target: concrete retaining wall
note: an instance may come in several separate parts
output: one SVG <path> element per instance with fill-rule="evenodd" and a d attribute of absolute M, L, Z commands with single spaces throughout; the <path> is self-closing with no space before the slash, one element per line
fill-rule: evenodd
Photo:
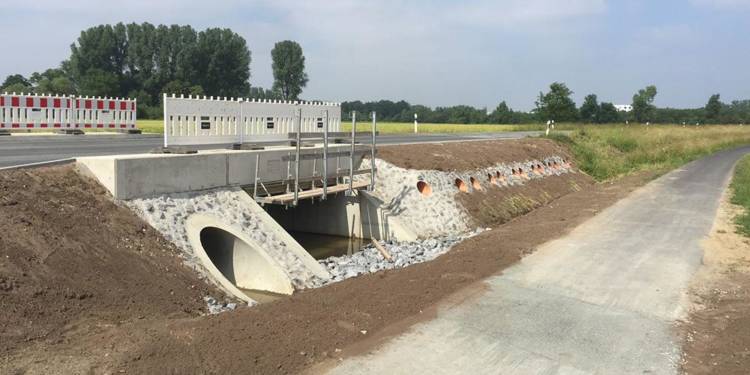
<path fill-rule="evenodd" d="M 282 158 L 294 154 L 295 147 L 274 147 L 263 150 L 219 150 L 205 151 L 195 154 L 148 154 L 84 157 L 76 159 L 80 171 L 95 178 L 118 199 L 130 199 L 183 192 L 203 190 L 228 186 L 250 185 L 254 182 L 256 157 L 259 163 L 259 177 L 261 181 L 279 181 L 294 175 L 294 161 L 283 161 Z M 322 170 L 322 161 L 303 160 L 300 164 L 300 176 L 311 176 L 314 167 L 319 175 Z M 337 163 L 336 158 L 329 158 L 328 163 L 329 175 L 333 175 L 338 167 L 348 170 L 349 158 L 343 158 Z M 351 150 L 349 145 L 338 144 L 329 146 L 329 152 Z M 303 147 L 302 153 L 321 153 L 321 147 Z M 355 168 L 359 167 L 362 157 L 355 158 Z"/>
<path fill-rule="evenodd" d="M 416 240 L 417 236 L 408 227 L 403 225 L 398 218 L 394 217 L 387 211 L 380 208 L 382 202 L 365 191 L 357 191 L 355 196 L 350 197 L 343 194 L 329 196 L 325 201 L 301 201 L 297 207 L 288 209 L 278 206 L 266 207 L 267 211 L 285 228 L 297 231 L 367 239 L 411 241 Z"/>

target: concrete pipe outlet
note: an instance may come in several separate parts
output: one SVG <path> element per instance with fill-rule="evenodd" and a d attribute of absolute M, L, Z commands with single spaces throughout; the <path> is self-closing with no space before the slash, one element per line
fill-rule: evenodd
<path fill-rule="evenodd" d="M 242 290 L 268 292 L 278 294 L 292 294 L 293 287 L 290 279 L 278 263 L 267 254 L 262 245 L 235 229 L 210 216 L 202 215 L 193 215 L 186 222 L 189 242 L 208 273 L 227 291 L 236 297 L 249 302 L 255 300 Z"/>

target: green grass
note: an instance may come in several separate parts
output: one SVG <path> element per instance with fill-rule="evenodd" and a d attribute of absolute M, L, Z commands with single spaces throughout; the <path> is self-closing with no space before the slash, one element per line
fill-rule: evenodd
<path fill-rule="evenodd" d="M 750 156 L 746 156 L 737 164 L 731 186 L 732 193 L 731 202 L 744 208 L 744 212 L 735 218 L 738 230 L 743 235 L 750 237 Z"/>
<path fill-rule="evenodd" d="M 640 125 L 614 125 L 610 126 L 590 125 L 569 125 L 564 128 L 572 131 L 569 135 L 553 133 L 550 137 L 570 146 L 575 155 L 578 167 L 599 181 L 611 179 L 638 171 L 647 170 L 665 171 L 719 150 L 750 143 L 750 127 L 732 126 L 715 126 L 685 127 L 673 125 L 648 126 Z"/>

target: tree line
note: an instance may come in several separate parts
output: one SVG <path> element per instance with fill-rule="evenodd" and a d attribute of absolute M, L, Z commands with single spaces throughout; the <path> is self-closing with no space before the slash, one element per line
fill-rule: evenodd
<path fill-rule="evenodd" d="M 274 84 L 270 90 L 249 86 L 251 54 L 245 39 L 230 29 L 214 28 L 197 31 L 190 26 L 119 23 L 115 25 L 100 25 L 84 30 L 71 46 L 71 55 L 57 67 L 31 74 L 28 78 L 18 74 L 9 75 L 0 87 L 0 91 L 15 92 L 138 98 L 138 117 L 158 118 L 162 115 L 161 93 L 230 97 L 243 97 L 277 99 L 297 99 L 308 80 L 304 68 L 305 59 L 299 44 L 292 41 L 283 41 L 276 44 L 272 52 Z"/>
<path fill-rule="evenodd" d="M 579 108 L 571 97 L 573 93 L 564 83 L 556 82 L 551 84 L 547 92 L 540 92 L 535 102 L 535 108 L 531 111 L 513 111 L 504 100 L 491 111 L 464 105 L 431 108 L 423 105 L 413 105 L 403 100 L 399 101 L 382 100 L 366 102 L 358 101 L 342 102 L 343 118 L 351 121 L 351 112 L 368 113 L 376 110 L 379 120 L 397 122 L 412 122 L 416 113 L 420 122 L 470 124 L 513 124 L 555 122 L 576 122 L 598 124 L 633 122 L 643 123 L 688 124 L 734 124 L 750 122 L 750 100 L 734 101 L 730 103 L 721 103 L 719 94 L 712 95 L 704 107 L 687 109 L 658 108 L 653 103 L 658 91 L 654 85 L 640 90 L 633 95 L 630 112 L 619 111 L 612 102 L 600 102 L 596 94 L 590 94 L 585 97 L 583 102 Z"/>
<path fill-rule="evenodd" d="M 115 25 L 100 25 L 84 30 L 71 46 L 71 55 L 57 67 L 34 73 L 28 77 L 18 74 L 8 75 L 0 87 L 0 91 L 137 98 L 138 102 L 138 116 L 142 118 L 159 118 L 162 114 L 161 93 L 231 97 L 297 100 L 309 79 L 305 71 L 305 58 L 300 44 L 289 40 L 276 43 L 271 53 L 274 82 L 270 89 L 249 86 L 251 54 L 245 39 L 230 29 L 214 28 L 197 31 L 190 26 L 119 23 Z M 416 113 L 420 122 L 445 123 L 495 123 L 514 124 L 553 121 L 560 122 L 607 123 L 638 122 L 645 123 L 745 123 L 750 121 L 750 100 L 722 103 L 719 94 L 712 95 L 704 107 L 688 109 L 657 108 L 653 103 L 657 93 L 656 86 L 649 86 L 633 94 L 631 113 L 618 111 L 612 102 L 600 102 L 596 94 L 587 95 L 579 108 L 571 97 L 573 93 L 565 83 L 556 82 L 551 84 L 548 91 L 539 93 L 533 111 L 515 111 L 503 101 L 491 110 L 464 105 L 433 108 L 401 101 L 382 100 L 369 102 L 349 101 L 342 103 L 344 118 L 348 120 L 353 110 L 364 114 L 375 110 L 382 121 L 412 122 Z"/>

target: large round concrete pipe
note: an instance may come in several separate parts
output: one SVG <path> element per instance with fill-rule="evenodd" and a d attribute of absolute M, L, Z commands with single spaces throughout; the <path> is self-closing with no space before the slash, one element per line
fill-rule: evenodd
<path fill-rule="evenodd" d="M 210 216 L 197 214 L 189 217 L 186 223 L 189 242 L 206 269 L 219 284 L 236 297 L 246 301 L 253 300 L 239 289 L 265 291 L 280 294 L 290 294 L 294 291 L 291 280 L 278 263 L 268 255 L 263 246 L 235 229 Z"/>

